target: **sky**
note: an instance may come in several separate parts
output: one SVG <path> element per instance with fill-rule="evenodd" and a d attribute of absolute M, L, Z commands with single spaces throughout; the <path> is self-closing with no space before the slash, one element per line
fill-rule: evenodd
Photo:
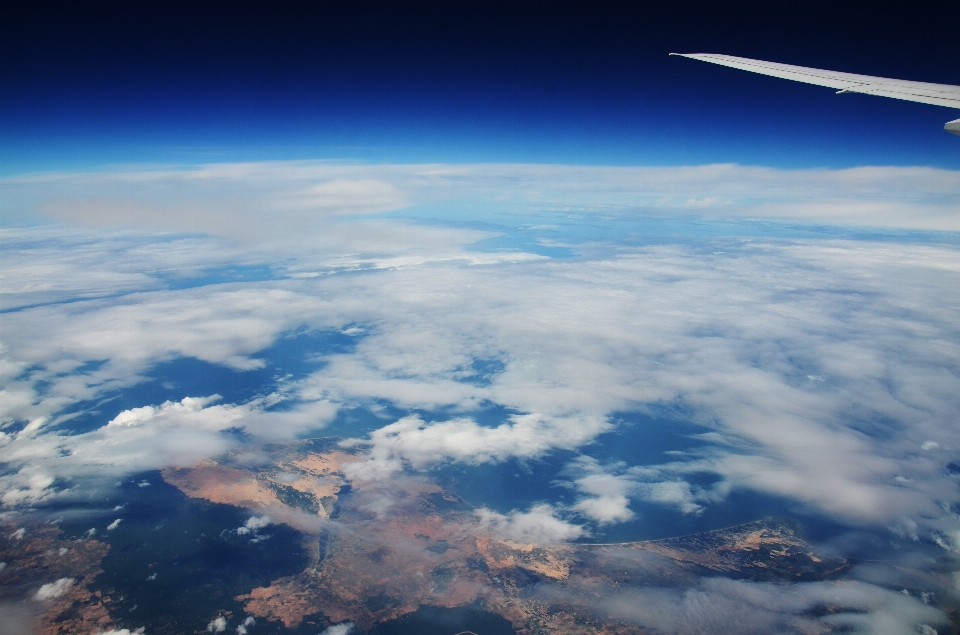
<path fill-rule="evenodd" d="M 668 52 L 711 52 L 879 76 L 951 84 L 960 83 L 953 61 L 960 55 L 953 28 L 960 11 L 954 3 L 760 2 L 594 3 L 532 2 L 340 2 L 325 3 L 175 2 L 5 2 L 0 34 L 1 121 L 0 170 L 5 174 L 119 163 L 195 163 L 274 159 L 349 159 L 378 162 L 521 162 L 608 165 L 674 165 L 730 162 L 781 167 L 842 167 L 888 164 L 958 167 L 957 141 L 941 131 L 944 122 L 956 117 L 950 109 L 857 95 L 835 96 L 832 91 L 667 56 Z"/>
<path fill-rule="evenodd" d="M 957 451 L 960 446 L 960 139 L 941 130 L 952 109 L 832 91 L 669 56 L 669 52 L 721 53 L 879 76 L 957 84 L 956 3 L 183 3 L 10 3 L 0 21 L 0 431 L 0 519 L 13 522 L 29 511 L 99 505 L 120 478 L 304 437 L 337 435 L 365 453 L 344 472 L 389 511 L 391 480 L 457 469 L 492 488 L 499 472 L 521 474 L 474 510 L 477 527 L 520 542 L 654 538 L 725 526 L 774 510 L 810 520 L 818 550 L 883 561 L 852 567 L 846 586 L 744 584 L 718 577 L 684 590 L 632 588 L 608 594 L 596 610 L 641 626 L 701 632 L 771 632 L 771 624 L 853 624 L 865 632 L 917 632 L 921 624 L 945 625 L 944 608 L 960 599 L 960 526 Z M 819 617 L 810 612 L 836 591 L 850 611 Z"/>

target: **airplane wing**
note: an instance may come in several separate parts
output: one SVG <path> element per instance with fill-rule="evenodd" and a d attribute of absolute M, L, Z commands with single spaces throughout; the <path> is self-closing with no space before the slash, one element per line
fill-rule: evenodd
<path fill-rule="evenodd" d="M 837 93 L 862 93 L 960 109 L 960 86 L 938 84 L 892 79 L 782 64 L 718 54 L 672 54 L 771 76 L 837 89 Z M 945 130 L 960 135 L 960 119 L 946 123 Z"/>

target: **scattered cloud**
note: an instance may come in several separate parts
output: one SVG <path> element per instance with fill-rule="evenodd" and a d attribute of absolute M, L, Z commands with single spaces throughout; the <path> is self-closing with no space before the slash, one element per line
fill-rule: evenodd
<path fill-rule="evenodd" d="M 489 531 L 501 537 L 520 543 L 551 544 L 573 540 L 586 534 L 582 527 L 567 522 L 557 517 L 556 511 L 551 505 L 545 503 L 532 506 L 526 513 L 515 510 L 505 515 L 486 509 L 479 509 L 474 512 L 479 520 L 480 530 Z"/>
<path fill-rule="evenodd" d="M 20 472 L 0 477 L 0 501 L 9 506 L 32 504 L 59 495 L 71 495 L 70 490 L 56 490 L 56 477 L 83 480 L 89 478 L 101 480 L 129 473 L 175 465 L 191 465 L 201 459 L 221 454 L 236 447 L 241 442 L 235 437 L 224 432 L 233 429 L 245 430 L 261 439 L 286 440 L 294 437 L 300 429 L 321 427 L 335 416 L 337 408 L 325 401 L 306 403 L 282 412 L 265 412 L 268 401 L 260 398 L 244 404 L 218 404 L 219 394 L 205 397 L 187 397 L 179 401 L 124 410 L 102 427 L 87 433 L 72 435 L 22 431 L 12 442 L 7 438 L 8 459 L 21 465 Z"/>
<path fill-rule="evenodd" d="M 694 515 L 736 489 L 783 497 L 847 523 L 896 528 L 908 539 L 934 540 L 948 551 L 960 545 L 951 505 L 960 502 L 951 466 L 960 436 L 953 423 L 960 408 L 960 327 L 955 299 L 960 283 L 960 253 L 950 240 L 847 239 L 716 238 L 656 244 L 587 239 L 564 232 L 571 216 L 615 227 L 652 213 L 956 231 L 960 172 L 925 168 L 861 168 L 846 170 L 780 170 L 730 165 L 665 168 L 604 168 L 553 166 L 335 166 L 313 162 L 10 177 L 4 180 L 6 209 L 104 227 L 95 231 L 52 225 L 3 229 L 3 243 L 19 255 L 4 262 L 3 346 L 0 352 L 0 446 L 10 467 L 0 478 L 1 501 L 12 509 L 77 494 L 92 481 L 213 457 L 247 443 L 289 439 L 326 425 L 347 407 L 365 407 L 383 417 L 386 425 L 353 442 L 369 455 L 348 468 L 351 479 L 377 480 L 454 461 L 474 465 L 516 459 L 534 460 L 563 449 L 588 453 L 592 443 L 618 425 L 613 413 L 632 410 L 665 412 L 706 429 L 695 449 L 640 465 L 582 465 L 565 476 L 579 497 L 566 511 L 602 525 L 630 520 L 630 500 L 646 500 Z M 145 381 L 156 364 L 189 357 L 244 373 L 270 369 L 265 351 L 286 334 L 300 329 L 357 334 L 348 350 L 327 351 L 314 371 L 269 386 L 249 401 L 225 404 L 209 391 L 125 410 L 95 430 L 69 431 L 70 417 L 98 411 L 100 401 Z M 579 258 L 551 259 L 517 250 L 490 250 L 474 243 L 502 232 L 369 216 L 410 205 L 444 202 L 452 211 L 463 200 L 491 202 L 484 227 L 539 226 L 556 244 L 577 246 Z M 570 540 L 586 530 L 562 519 L 556 507 L 538 505 L 523 513 L 477 512 L 489 529 L 518 540 Z M 270 270 L 255 281 L 188 282 L 234 263 Z M 495 369 L 477 381 L 476 360 L 496 360 Z M 696 486 L 695 474 L 709 474 L 717 486 Z"/>
<path fill-rule="evenodd" d="M 579 493 L 587 497 L 581 498 L 572 508 L 601 524 L 626 521 L 633 518 L 634 514 L 629 508 L 629 495 L 637 486 L 629 477 L 601 469 L 597 461 L 588 457 L 582 457 L 567 469 L 568 471 L 587 472 L 573 481 L 573 485 Z"/>
<path fill-rule="evenodd" d="M 211 633 L 220 633 L 225 631 L 227 626 L 227 620 L 223 616 L 219 616 L 207 624 L 206 630 Z"/>
<path fill-rule="evenodd" d="M 700 453 L 658 468 L 659 478 L 630 476 L 645 485 L 619 495 L 644 497 L 691 512 L 711 501 L 687 485 L 686 472 L 712 472 L 729 488 L 747 488 L 792 498 L 843 518 L 884 523 L 899 516 L 938 516 L 941 502 L 957 498 L 944 466 L 960 440 L 946 423 L 957 409 L 957 323 L 948 300 L 960 277 L 957 251 L 947 245 L 798 240 L 781 242 L 750 241 L 711 257 L 679 244 L 640 247 L 599 258 L 472 267 L 454 263 L 383 270 L 367 274 L 252 283 L 215 291 L 190 289 L 32 309 L 4 315 L 6 360 L 37 369 L 9 380 L 3 388 L 26 396 L 12 400 L 8 420 L 38 421 L 0 439 L 17 473 L 0 478 L 6 505 L 29 504 L 52 496 L 56 479 L 164 465 L 218 455 L 238 442 L 220 431 L 238 426 L 261 440 L 324 426 L 343 404 L 390 402 L 399 408 L 452 412 L 449 420 L 400 419 L 364 438 L 372 460 L 351 467 L 366 478 L 453 461 L 476 463 L 538 457 L 555 450 L 582 448 L 612 426 L 609 415 L 619 410 L 682 402 L 694 421 L 714 430 Z M 239 369 L 261 366 L 255 354 L 297 325 L 320 329 L 364 328 L 364 335 L 350 351 L 326 355 L 322 369 L 286 384 L 287 411 L 266 410 L 267 399 L 230 405 L 199 397 L 127 410 L 104 428 L 71 437 L 56 434 L 55 414 L 65 406 L 129 382 L 154 362 L 185 353 Z M 502 365 L 485 383 L 469 383 L 464 370 L 476 359 L 498 359 Z M 481 424 L 468 413 L 493 403 L 511 412 L 502 423 Z M 614 494 L 602 505 L 583 502 L 597 518 L 627 518 Z M 83 375 L 72 370 L 91 360 L 109 360 Z"/>
<path fill-rule="evenodd" d="M 675 474 L 674 470 L 684 471 L 686 465 L 635 466 L 629 467 L 623 462 L 605 465 L 588 456 L 581 456 L 570 464 L 565 471 L 572 479 L 570 485 L 582 496 L 572 508 L 594 521 L 603 524 L 626 521 L 634 518 L 634 514 L 629 508 L 630 499 L 635 499 L 673 507 L 684 514 L 698 514 L 702 512 L 706 503 L 722 500 L 728 492 L 725 483 L 709 489 L 692 485 Z"/>
<path fill-rule="evenodd" d="M 264 515 L 259 517 L 255 516 L 250 516 L 243 526 L 237 528 L 236 533 L 239 535 L 256 534 L 259 530 L 272 524 L 271 517 Z"/>
<path fill-rule="evenodd" d="M 639 498 L 652 502 L 673 506 L 679 509 L 682 513 L 687 514 L 699 513 L 703 510 L 703 506 L 697 502 L 698 497 L 689 483 L 681 480 L 673 480 L 671 481 L 649 482 L 638 482 L 635 487 Z"/>
<path fill-rule="evenodd" d="M 58 598 L 62 596 L 72 587 L 75 582 L 74 578 L 65 577 L 59 579 L 55 582 L 42 585 L 33 598 L 39 601 Z"/>
<path fill-rule="evenodd" d="M 106 530 L 111 531 L 117 528 L 122 521 L 122 519 L 116 519 L 108 525 L 107 524 Z"/>
<path fill-rule="evenodd" d="M 826 582 L 783 584 L 739 581 L 721 577 L 701 579 L 694 587 L 684 589 L 644 588 L 612 590 L 597 602 L 596 609 L 604 615 L 658 631 L 690 633 L 704 635 L 732 633 L 815 632 L 830 629 L 885 635 L 915 634 L 924 625 L 931 629 L 947 624 L 946 614 L 909 595 L 858 582 Z"/>
<path fill-rule="evenodd" d="M 408 416 L 371 433 L 368 441 L 352 439 L 347 441 L 346 445 L 365 445 L 369 447 L 367 458 L 362 461 L 348 464 L 343 468 L 350 479 L 375 480 L 387 478 L 407 465 L 419 469 L 444 461 L 458 461 L 474 464 L 497 462 L 510 458 L 534 458 L 554 448 L 574 448 L 586 442 L 610 426 L 604 421 L 579 419 L 553 419 L 534 414 L 510 416 L 510 422 L 494 427 L 482 426 L 467 418 L 427 423 L 417 415 Z"/>
<path fill-rule="evenodd" d="M 349 622 L 333 625 L 322 631 L 321 635 L 347 635 L 354 629 L 354 623 Z"/>

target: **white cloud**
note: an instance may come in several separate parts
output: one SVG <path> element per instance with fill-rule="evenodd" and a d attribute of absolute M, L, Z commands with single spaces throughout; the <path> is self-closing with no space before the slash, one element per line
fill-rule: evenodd
<path fill-rule="evenodd" d="M 585 451 L 603 433 L 615 429 L 617 411 L 654 409 L 665 427 L 673 415 L 703 427 L 695 448 L 644 465 L 580 463 L 563 475 L 579 497 L 568 509 L 539 504 L 524 512 L 476 511 L 484 529 L 519 542 L 563 542 L 585 535 L 586 529 L 563 519 L 577 515 L 599 524 L 630 520 L 630 500 L 646 500 L 694 515 L 738 488 L 789 498 L 845 522 L 891 528 L 905 540 L 934 541 L 949 552 L 960 551 L 960 534 L 950 505 L 960 503 L 955 477 L 944 470 L 960 440 L 955 422 L 960 406 L 960 321 L 955 299 L 960 283 L 960 252 L 947 236 L 942 244 L 915 240 L 807 240 L 682 237 L 674 244 L 630 243 L 648 215 L 787 220 L 805 223 L 960 231 L 960 172 L 925 168 L 861 168 L 846 170 L 785 170 L 729 165 L 659 168 L 540 166 L 340 166 L 318 163 L 275 163 L 3 178 L 3 218 L 36 220 L 37 210 L 96 230 L 48 224 L 2 229 L 3 271 L 3 342 L 0 354 L 0 448 L 12 469 L 0 477 L 0 496 L 7 507 L 27 506 L 93 491 L 85 486 L 146 469 L 191 462 L 236 448 L 241 441 L 223 431 L 242 427 L 252 444 L 292 438 L 330 422 L 345 405 L 445 413 L 395 418 L 359 441 L 370 455 L 347 468 L 350 478 L 376 480 L 453 461 L 474 464 L 539 458 L 559 449 Z M 705 580 L 694 588 L 613 592 L 603 609 L 644 626 L 686 632 L 769 632 L 830 624 L 873 632 L 916 632 L 920 624 L 937 625 L 942 616 L 916 600 L 867 585 L 769 585 Z M 245 403 L 221 403 L 206 391 L 174 402 L 137 404 L 97 430 L 70 435 L 63 426 L 120 391 L 134 391 L 154 365 L 187 356 L 242 372 L 267 368 L 262 350 L 301 327 L 357 335 L 354 348 L 324 355 L 320 370 L 264 389 Z M 372 213 L 441 201 L 457 219 L 525 226 L 524 241 L 575 249 L 581 257 L 553 260 L 516 250 L 480 251 L 470 245 L 496 232 L 368 216 Z M 209 272 L 233 266 L 261 267 L 275 279 L 188 287 Z M 615 242 L 576 235 L 578 217 L 609 231 Z M 833 602 L 847 610 L 824 618 L 811 617 L 810 609 Z M 385 515 L 391 499 L 370 495 L 366 510 Z M 495 360 L 491 375 L 477 376 L 474 360 Z M 491 424 L 475 412 L 490 407 L 507 414 Z M 720 480 L 708 490 L 691 484 L 705 472 Z M 237 533 L 255 533 L 262 518 L 252 517 Z M 227 630 L 221 616 L 207 630 Z"/>
<path fill-rule="evenodd" d="M 311 381 L 338 398 L 387 398 L 408 407 L 432 408 L 445 403 L 467 408 L 484 399 L 520 410 L 555 416 L 578 411 L 595 417 L 640 403 L 683 401 L 693 407 L 694 418 L 739 444 L 739 451 L 716 450 L 688 468 L 718 472 L 735 485 L 793 497 L 846 517 L 873 518 L 933 507 L 934 500 L 953 496 L 935 461 L 899 461 L 933 433 L 944 442 L 957 441 L 946 422 L 957 406 L 955 377 L 938 369 L 958 356 L 955 321 L 943 301 L 957 281 L 957 252 L 937 247 L 805 242 L 749 246 L 738 253 L 708 259 L 679 247 L 654 247 L 600 262 L 548 263 L 507 270 L 428 272 L 397 271 L 381 280 L 363 279 L 359 293 L 391 307 L 377 332 L 364 340 L 354 354 L 338 356 Z M 437 460 L 434 452 L 469 461 L 469 455 L 441 439 L 430 439 L 431 425 L 404 423 L 411 428 L 381 433 L 390 470 L 406 452 L 405 439 L 426 441 L 408 451 L 416 464 Z M 489 337 L 506 365 L 488 387 L 459 384 L 451 379 L 466 350 Z M 654 499 L 692 505 L 677 472 L 647 493 Z M 861 432 L 866 420 L 883 417 L 891 427 L 878 436 Z M 816 384 L 797 381 L 811 372 L 832 378 Z M 472 423 L 449 423 L 458 433 L 474 431 Z M 342 281 L 332 280 L 323 287 L 339 295 Z M 909 485 L 895 484 L 896 473 L 912 479 Z M 482 455 L 486 438 L 470 443 Z M 468 297 L 454 292 L 453 288 L 471 288 Z"/>
<path fill-rule="evenodd" d="M 0 299 L 5 310 L 77 299 L 87 299 L 163 289 L 171 280 L 178 282 L 202 275 L 209 270 L 227 265 L 238 266 L 263 264 L 247 252 L 225 244 L 220 240 L 197 236 L 143 234 L 129 231 L 101 228 L 93 230 L 75 228 L 68 232 L 57 226 L 0 228 L 0 239 L 7 250 L 16 251 L 17 257 L 4 262 L 4 275 L 0 281 Z"/>
<path fill-rule="evenodd" d="M 688 514 L 701 512 L 704 508 L 697 502 L 698 498 L 690 484 L 681 480 L 637 483 L 635 487 L 639 497 L 647 501 L 675 506 L 683 513 Z"/>
<path fill-rule="evenodd" d="M 245 201 L 239 217 L 254 219 L 236 238 L 259 248 L 238 250 L 211 239 L 134 236 L 109 230 L 107 245 L 53 228 L 15 230 L 18 248 L 27 253 L 9 288 L 24 307 L 32 296 L 62 299 L 76 283 L 76 301 L 4 313 L 0 446 L 20 472 L 0 478 L 5 505 L 32 504 L 50 497 L 60 476 L 75 486 L 94 473 L 116 474 L 224 452 L 237 441 L 220 432 L 228 425 L 242 426 L 257 439 L 288 437 L 331 420 L 340 405 L 371 405 L 383 399 L 397 407 L 449 412 L 447 421 L 401 420 L 367 438 L 372 460 L 351 467 L 366 478 L 451 460 L 476 463 L 539 457 L 558 448 L 582 448 L 611 426 L 611 412 L 679 403 L 687 417 L 711 430 L 701 448 L 645 474 L 625 471 L 589 481 L 579 510 L 598 521 L 626 518 L 625 498 L 640 497 L 693 513 L 735 487 L 784 496 L 848 521 L 889 525 L 899 518 L 914 518 L 920 536 L 950 536 L 941 505 L 958 501 L 954 478 L 945 474 L 946 448 L 960 447 L 953 420 L 959 408 L 960 327 L 953 300 L 960 281 L 960 256 L 950 244 L 824 240 L 718 239 L 715 245 L 585 245 L 581 259 L 529 260 L 472 251 L 467 244 L 491 233 L 346 216 L 390 206 L 444 200 L 501 201 L 503 214 L 537 212 L 540 225 L 563 224 L 567 214 L 602 214 L 612 226 L 653 206 L 668 215 L 694 201 L 716 199 L 724 203 L 696 210 L 709 214 L 952 229 L 957 223 L 958 172 L 923 168 L 873 168 L 789 171 L 726 165 L 679 168 L 589 168 L 554 166 L 336 166 L 298 163 L 241 165 L 101 174 L 14 177 L 6 204 L 23 210 L 54 194 L 67 205 L 91 195 L 188 210 L 166 217 L 118 208 L 77 208 L 77 217 L 93 221 L 166 222 L 168 230 L 230 231 L 216 214 L 194 220 L 228 191 Z M 284 333 L 302 326 L 319 329 L 363 328 L 355 350 L 325 356 L 326 365 L 308 378 L 290 381 L 280 399 L 305 401 L 288 412 L 270 412 L 262 402 L 145 404 L 124 414 L 130 421 L 70 438 L 57 432 L 65 409 L 135 385 L 154 364 L 186 355 L 241 370 L 264 367 L 259 353 Z M 225 263 L 242 251 L 249 262 L 272 262 L 296 279 L 169 289 L 156 272 Z M 326 225 L 310 225 L 284 247 L 282 237 L 310 205 Z M 489 403 L 515 414 L 493 425 L 479 424 L 471 413 Z M 706 493 L 689 485 L 692 472 L 710 472 L 721 478 L 722 488 Z M 474 359 L 496 359 L 503 367 L 483 382 L 470 374 Z M 281 206 L 289 213 L 258 236 Z M 97 263 L 89 286 L 79 282 L 90 263 Z M 366 194 L 357 182 L 389 184 Z M 131 253 L 146 267 L 124 265 Z"/>
<path fill-rule="evenodd" d="M 227 288 L 217 291 L 190 289 L 175 292 L 163 291 L 108 301 L 104 300 L 56 305 L 7 314 L 4 319 L 13 336 L 7 339 L 8 346 L 16 346 L 18 357 L 36 364 L 45 364 L 57 359 L 65 347 L 76 360 L 108 360 L 115 370 L 140 371 L 147 360 L 157 361 L 184 356 L 229 366 L 242 370 L 260 368 L 264 362 L 250 356 L 269 345 L 279 332 L 300 324 L 307 315 L 316 314 L 321 304 L 317 299 L 279 289 Z M 44 340 L 30 341 L 40 324 L 59 321 L 65 322 L 58 330 L 57 344 Z"/>
<path fill-rule="evenodd" d="M 634 514 L 629 508 L 629 499 L 623 495 L 604 495 L 580 500 L 573 508 L 602 524 L 625 521 L 633 518 Z"/>
<path fill-rule="evenodd" d="M 703 503 L 721 500 L 727 494 L 725 486 L 709 490 L 694 486 L 683 480 L 671 477 L 671 469 L 679 466 L 664 465 L 652 468 L 639 466 L 628 467 L 622 462 L 609 465 L 601 465 L 596 460 L 582 455 L 564 470 L 573 477 L 570 484 L 582 496 L 572 508 L 600 524 L 628 521 L 635 517 L 628 504 L 632 498 L 674 507 L 683 514 L 698 514 L 704 510 Z"/>
<path fill-rule="evenodd" d="M 634 514 L 629 508 L 629 494 L 634 490 L 636 485 L 629 477 L 602 469 L 596 461 L 587 457 L 582 457 L 567 469 L 569 471 L 587 473 L 574 479 L 573 485 L 579 493 L 588 496 L 580 499 L 572 508 L 601 524 L 626 521 L 633 518 Z M 622 468 L 622 464 L 613 467 Z"/>
<path fill-rule="evenodd" d="M 221 454 L 237 446 L 238 440 L 223 431 L 240 427 L 260 439 L 284 440 L 292 438 L 302 429 L 321 427 L 336 415 L 336 406 L 323 402 L 305 403 L 284 412 L 265 412 L 266 399 L 258 399 L 240 405 L 218 404 L 219 394 L 206 397 L 187 397 L 179 401 L 124 410 L 103 427 L 88 433 L 66 436 L 53 433 L 20 435 L 6 446 L 8 461 L 21 466 L 18 472 L 0 477 L 0 501 L 11 507 L 43 501 L 57 495 L 70 495 L 69 491 L 59 494 L 55 489 L 56 477 L 80 479 L 90 478 L 103 480 L 127 473 L 176 465 L 191 465 L 201 459 Z"/>
<path fill-rule="evenodd" d="M 821 169 L 786 170 L 730 164 L 665 167 L 613 167 L 501 164 L 467 165 L 339 165 L 320 162 L 274 162 L 270 163 L 216 164 L 184 169 L 158 168 L 95 173 L 69 173 L 13 176 L 3 179 L 7 217 L 21 217 L 39 208 L 49 216 L 94 224 L 111 224 L 227 234 L 246 241 L 292 244 L 329 228 L 331 218 L 396 209 L 412 204 L 469 199 L 514 210 L 582 210 L 606 215 L 646 208 L 736 217 L 798 219 L 815 222 L 951 230 L 960 230 L 960 218 L 957 214 L 960 172 L 922 167 L 862 167 L 839 170 Z"/>
<path fill-rule="evenodd" d="M 364 480 L 388 478 L 408 464 L 414 468 L 423 468 L 439 462 L 450 460 L 476 464 L 502 461 L 510 457 L 529 458 L 538 456 L 554 448 L 572 448 L 581 445 L 609 427 L 607 422 L 582 418 L 576 419 L 551 418 L 533 414 L 510 416 L 510 422 L 494 427 L 484 427 L 467 418 L 438 422 L 426 423 L 417 415 L 405 417 L 371 433 L 369 441 L 349 440 L 349 444 L 361 443 L 369 446 L 368 455 L 364 461 L 347 464 L 343 469 L 349 478 Z"/>
<path fill-rule="evenodd" d="M 695 587 L 684 589 L 637 588 L 625 591 L 614 590 L 597 603 L 597 609 L 608 616 L 659 631 L 719 635 L 728 633 L 761 634 L 776 632 L 823 632 L 826 628 L 880 635 L 914 635 L 923 624 L 933 627 L 945 625 L 948 620 L 943 612 L 907 595 L 868 584 L 853 582 L 827 582 L 783 584 L 746 582 L 717 577 L 703 579 Z M 823 607 L 833 609 L 826 615 L 817 618 L 812 610 Z"/>
<path fill-rule="evenodd" d="M 207 624 L 206 631 L 213 633 L 220 633 L 226 630 L 227 620 L 223 616 L 219 616 Z"/>
<path fill-rule="evenodd" d="M 45 373 L 12 384 L 52 380 L 62 397 L 29 405 L 31 416 L 46 421 L 60 406 L 131 379 L 128 371 L 178 351 L 225 364 L 256 365 L 256 351 L 298 324 L 337 329 L 366 325 L 354 351 L 326 356 L 327 365 L 309 378 L 289 383 L 287 395 L 311 402 L 284 413 L 264 411 L 258 403 L 148 406 L 123 415 L 150 425 L 119 425 L 66 439 L 50 434 L 51 422 L 1 440 L 9 457 L 24 464 L 22 472 L 2 482 L 6 504 L 42 500 L 58 475 L 77 476 L 94 464 L 130 470 L 139 460 L 160 466 L 181 456 L 209 456 L 226 450 L 234 441 L 218 431 L 237 424 L 262 437 L 320 426 L 337 412 L 337 404 L 387 399 L 400 407 L 453 410 L 450 421 L 406 420 L 369 437 L 374 460 L 362 466 L 371 474 L 453 460 L 477 463 L 583 446 L 609 427 L 610 412 L 682 400 L 695 418 L 728 444 L 672 466 L 644 495 L 692 511 L 706 503 L 697 491 L 684 491 L 684 470 L 716 472 L 729 484 L 791 497 L 846 518 L 873 520 L 938 512 L 939 502 L 957 498 L 936 451 L 907 459 L 926 442 L 957 448 L 960 438 L 946 423 L 959 406 L 957 379 L 947 369 L 960 357 L 956 318 L 948 300 L 957 284 L 960 261 L 954 248 L 924 245 L 832 241 L 752 242 L 709 257 L 681 245 L 621 249 L 616 257 L 469 267 L 454 263 L 234 287 L 217 293 L 188 290 L 89 303 L 24 311 L 4 316 L 8 357 L 38 366 L 62 359 L 111 360 L 89 375 Z M 492 427 L 455 414 L 486 402 L 524 413 Z M 465 383 L 475 358 L 501 360 L 503 368 L 486 383 Z M 823 382 L 808 382 L 807 374 L 825 377 Z"/>
<path fill-rule="evenodd" d="M 268 515 L 258 517 L 254 515 L 247 519 L 243 526 L 239 527 L 236 531 L 238 535 L 244 535 L 252 533 L 256 533 L 261 529 L 270 525 L 272 521 Z"/>
<path fill-rule="evenodd" d="M 274 165 L 258 178 L 240 169 L 230 173 L 230 166 L 218 166 L 223 168 L 215 175 L 217 168 L 188 171 L 146 171 L 135 174 L 66 175 L 46 181 L 43 187 L 60 189 L 61 197 L 49 198 L 30 190 L 35 183 L 14 180 L 9 183 L 29 200 L 38 201 L 44 215 L 61 220 L 99 225 L 196 232 L 225 235 L 249 244 L 303 244 L 304 232 L 315 236 L 336 223 L 336 217 L 387 211 L 405 206 L 405 197 L 392 182 L 374 178 L 338 178 L 322 170 L 309 177 L 286 179 Z M 171 196 L 171 186 L 175 183 L 177 193 Z M 296 172 L 288 169 L 286 177 Z"/>
<path fill-rule="evenodd" d="M 573 540 L 586 534 L 582 527 L 564 521 L 557 517 L 555 509 L 550 504 L 539 504 L 532 507 L 526 513 L 515 510 L 505 515 L 486 509 L 479 509 L 474 512 L 479 520 L 480 530 L 489 531 L 501 537 L 520 543 L 550 544 Z"/>
<path fill-rule="evenodd" d="M 353 630 L 354 624 L 350 622 L 344 622 L 344 623 L 333 625 L 324 630 L 320 635 L 347 635 Z"/>
<path fill-rule="evenodd" d="M 65 577 L 59 579 L 52 583 L 48 583 L 41 586 L 34 596 L 35 600 L 42 601 L 58 598 L 62 596 L 72 587 L 75 582 L 74 578 Z"/>
<path fill-rule="evenodd" d="M 143 425 L 159 418 L 167 417 L 178 418 L 189 417 L 199 412 L 209 412 L 206 407 L 210 404 L 219 400 L 219 394 L 204 398 L 185 398 L 179 402 L 166 402 L 158 406 L 146 406 L 123 411 L 107 424 L 107 428 L 125 428 Z M 230 424 L 235 421 L 235 417 L 227 415 Z"/>
<path fill-rule="evenodd" d="M 122 521 L 122 519 L 116 519 L 110 523 L 106 528 L 109 532 L 110 531 L 117 528 Z"/>
<path fill-rule="evenodd" d="M 935 462 L 899 462 L 901 443 L 951 442 L 949 428 L 936 424 L 954 408 L 952 378 L 936 369 L 955 352 L 949 309 L 935 300 L 948 297 L 956 274 L 955 251 L 937 247 L 805 241 L 781 245 L 758 244 L 711 259 L 680 247 L 652 247 L 600 261 L 533 264 L 472 270 L 457 266 L 386 271 L 379 275 L 282 283 L 287 290 L 272 297 L 278 313 L 312 293 L 324 293 L 324 318 L 330 324 L 377 323 L 354 353 L 331 356 L 327 368 L 295 387 L 306 397 L 339 400 L 385 398 L 410 407 L 454 406 L 468 409 L 485 400 L 536 415 L 488 428 L 464 418 L 379 432 L 374 445 L 388 471 L 405 461 L 416 467 L 447 459 L 481 462 L 512 456 L 535 456 L 556 447 L 576 447 L 605 429 L 607 412 L 634 404 L 683 398 L 729 438 L 737 438 L 755 448 L 750 454 L 716 452 L 691 468 L 715 470 L 736 485 L 792 496 L 847 516 L 871 517 L 908 512 L 945 495 Z M 475 357 L 503 358 L 505 369 L 486 386 L 461 383 L 458 374 Z M 905 423 L 884 438 L 865 436 L 845 426 L 843 420 L 874 416 L 871 410 Z M 681 501 L 679 478 L 649 490 L 652 499 Z M 793 382 L 795 374 L 831 377 L 815 385 Z M 891 394 L 881 377 L 889 371 L 897 389 Z M 893 485 L 896 473 L 912 479 L 908 485 Z M 807 366 L 794 370 L 791 356 Z M 912 478 L 920 469 L 933 478 Z M 246 347 L 244 334 L 230 336 Z M 916 491 L 934 485 L 925 498 Z M 220 360 L 235 358 L 228 347 Z M 911 284 L 899 284 L 909 270 Z M 931 336 L 941 343 L 930 349 Z M 904 318 L 901 307 L 916 317 Z M 300 319 L 312 322 L 309 310 Z"/>

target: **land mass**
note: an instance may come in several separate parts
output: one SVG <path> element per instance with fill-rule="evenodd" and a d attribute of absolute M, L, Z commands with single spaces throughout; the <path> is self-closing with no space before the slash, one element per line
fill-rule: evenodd
<path fill-rule="evenodd" d="M 102 571 L 100 564 L 109 551 L 108 545 L 91 537 L 71 539 L 63 536 L 59 528 L 52 524 L 18 526 L 11 523 L 0 524 L 0 576 L 0 602 L 11 615 L 2 615 L 3 620 L 18 622 L 23 631 L 40 635 L 85 635 L 112 630 L 115 624 L 109 613 L 111 598 L 87 588 Z M 0 626 L 0 632 L 15 632 L 13 623 Z"/>
<path fill-rule="evenodd" d="M 351 622 L 365 630 L 429 606 L 452 608 L 472 604 L 506 618 L 519 633 L 625 634 L 643 632 L 635 626 L 610 619 L 596 611 L 597 599 L 626 585 L 677 587 L 690 585 L 706 574 L 753 580 L 810 581 L 834 578 L 848 566 L 845 560 L 819 555 L 802 539 L 798 525 L 789 519 L 772 518 L 725 529 L 671 539 L 615 544 L 521 544 L 483 526 L 473 509 L 454 493 L 424 479 L 401 475 L 386 481 L 348 481 L 342 468 L 365 458 L 361 450 L 343 450 L 332 440 L 318 440 L 274 448 L 274 461 L 249 468 L 232 456 L 196 466 L 164 470 L 163 478 L 189 496 L 243 507 L 315 535 L 316 548 L 305 570 L 239 596 L 247 613 L 295 628 L 308 616 L 320 615 L 328 623 Z"/>

